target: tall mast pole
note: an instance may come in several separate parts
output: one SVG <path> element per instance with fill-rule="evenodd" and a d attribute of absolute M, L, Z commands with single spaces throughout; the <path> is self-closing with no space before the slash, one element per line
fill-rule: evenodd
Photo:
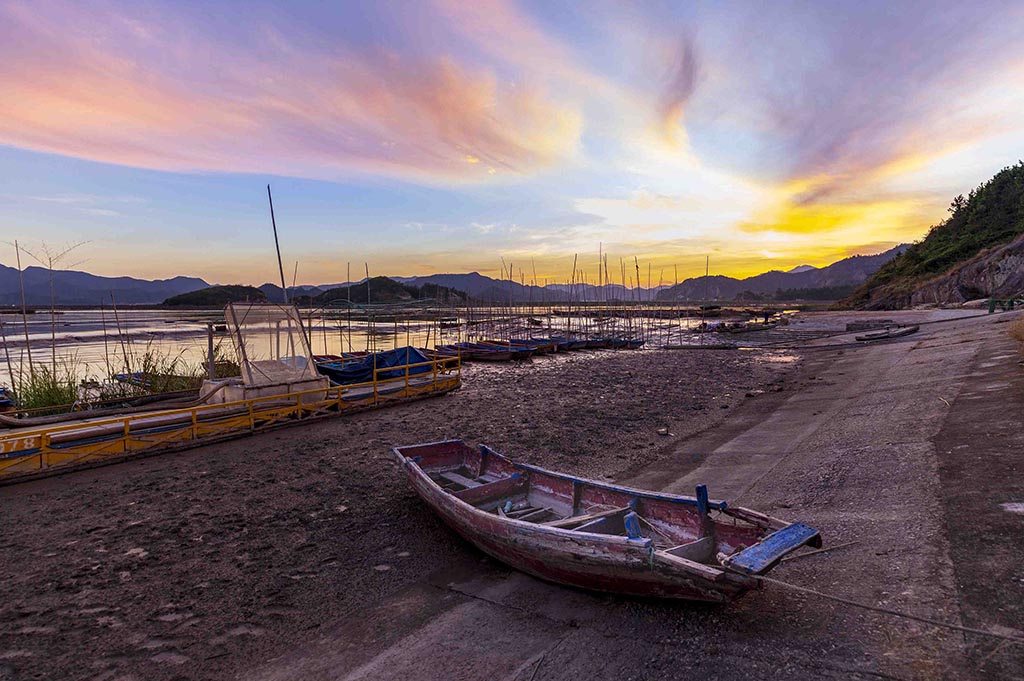
<path fill-rule="evenodd" d="M 272 223 L 275 245 L 276 250 L 282 289 L 285 303 L 289 302 L 287 289 L 281 256 L 274 212 L 270 184 L 267 185 L 268 198 Z"/>

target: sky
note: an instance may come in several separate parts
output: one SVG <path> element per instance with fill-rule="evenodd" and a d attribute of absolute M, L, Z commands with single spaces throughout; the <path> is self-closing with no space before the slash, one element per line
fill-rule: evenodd
<path fill-rule="evenodd" d="M 278 279 L 265 185 L 271 184 L 285 270 L 299 284 L 339 282 L 363 273 L 405 276 L 471 270 L 498 277 L 509 264 L 516 280 L 561 282 L 570 278 L 574 256 L 585 279 L 597 282 L 599 253 L 607 254 L 611 280 L 621 281 L 620 260 L 636 259 L 662 283 L 702 274 L 708 257 L 713 273 L 742 276 L 880 251 L 921 237 L 945 216 L 950 201 L 1024 156 L 1024 2 L 578 2 L 510 0 L 363 2 L 256 2 L 0 0 L 0 263 L 14 264 L 14 238 L 37 253 L 83 242 L 62 263 L 107 276 L 200 276 L 212 283 L 261 283 Z"/>

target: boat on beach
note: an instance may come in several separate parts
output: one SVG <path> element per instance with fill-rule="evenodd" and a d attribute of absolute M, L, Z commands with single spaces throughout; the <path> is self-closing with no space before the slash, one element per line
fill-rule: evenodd
<path fill-rule="evenodd" d="M 0 412 L 12 411 L 15 406 L 14 396 L 10 389 L 6 387 L 0 386 Z"/>
<path fill-rule="evenodd" d="M 898 338 L 916 333 L 919 329 L 919 325 L 912 325 L 914 326 L 890 328 L 878 332 L 855 336 L 855 340 L 865 342 L 884 340 Z"/>
<path fill-rule="evenodd" d="M 520 339 L 514 338 L 509 341 L 512 346 L 533 347 L 535 355 L 545 354 L 549 354 L 557 351 L 557 344 L 553 341 L 546 339 Z"/>
<path fill-rule="evenodd" d="M 574 351 L 587 349 L 588 345 L 587 339 L 574 338 L 563 336 L 552 336 L 551 340 L 556 343 L 559 351 Z"/>
<path fill-rule="evenodd" d="M 757 331 L 765 331 L 775 328 L 779 323 L 772 321 L 766 323 L 754 322 L 738 323 L 732 326 L 724 325 L 718 330 L 727 332 L 731 334 L 736 334 L 747 333 Z"/>
<path fill-rule="evenodd" d="M 510 361 L 514 358 L 511 350 L 498 347 L 472 343 L 456 343 L 458 344 L 437 345 L 435 350 L 445 353 L 451 352 L 464 361 Z"/>
<path fill-rule="evenodd" d="M 821 546 L 820 533 L 801 523 L 789 523 L 752 510 L 709 499 L 705 486 L 698 486 L 693 497 L 633 489 L 555 472 L 510 460 L 485 445 L 475 449 L 460 439 L 393 448 L 393 454 L 420 498 L 458 533 L 490 556 L 533 576 L 563 585 L 627 595 L 728 602 L 761 585 L 756 577 L 770 571 L 786 555 L 806 545 Z"/>
<path fill-rule="evenodd" d="M 415 347 L 408 346 L 355 357 L 344 357 L 339 361 L 317 362 L 315 366 L 318 373 L 328 378 L 332 385 L 349 385 L 372 382 L 376 379 L 389 379 L 412 375 L 429 373 L 434 370 L 430 363 L 432 359 Z"/>
<path fill-rule="evenodd" d="M 512 359 L 519 360 L 527 359 L 531 357 L 535 354 L 537 349 L 535 345 L 518 344 L 511 343 L 510 341 L 490 340 L 483 340 L 476 343 L 479 345 L 489 346 L 497 348 L 503 351 L 507 350 L 512 353 Z"/>

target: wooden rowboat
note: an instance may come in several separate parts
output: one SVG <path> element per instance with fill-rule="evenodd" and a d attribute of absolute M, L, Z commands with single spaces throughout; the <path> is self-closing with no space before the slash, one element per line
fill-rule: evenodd
<path fill-rule="evenodd" d="M 481 344 L 469 343 L 457 343 L 459 344 L 441 345 L 435 346 L 436 350 L 443 353 L 452 352 L 464 361 L 512 361 L 514 352 L 494 346 L 486 346 Z"/>
<path fill-rule="evenodd" d="M 613 593 L 719 602 L 727 602 L 760 585 L 755 576 L 768 572 L 787 554 L 805 545 L 821 546 L 819 532 L 801 523 L 788 523 L 748 509 L 729 507 L 725 502 L 708 500 L 706 488 L 699 485 L 695 498 L 632 489 L 549 471 L 532 465 L 515 463 L 484 445 L 474 449 L 460 439 L 395 448 L 394 455 L 422 500 L 463 537 L 493 557 L 534 576 L 560 584 Z"/>
<path fill-rule="evenodd" d="M 855 336 L 855 339 L 862 342 L 884 340 L 902 337 L 915 333 L 920 329 L 919 324 L 907 327 L 892 328 L 877 332 L 858 336 Z"/>

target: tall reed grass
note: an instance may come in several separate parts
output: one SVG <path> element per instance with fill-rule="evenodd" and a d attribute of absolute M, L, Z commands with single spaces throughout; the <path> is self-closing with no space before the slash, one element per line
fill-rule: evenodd
<path fill-rule="evenodd" d="M 88 366 L 75 355 L 57 356 L 55 364 L 36 362 L 12 367 L 11 385 L 17 410 L 32 411 L 34 415 L 59 413 L 72 410 L 85 403 L 130 399 L 147 395 L 197 390 L 208 375 L 206 363 L 189 362 L 184 356 L 185 350 L 175 351 L 157 348 L 150 343 L 136 353 L 126 353 L 128 359 L 116 368 L 109 357 L 105 364 L 105 376 L 90 375 Z M 241 373 L 238 364 L 224 353 L 218 345 L 215 349 L 215 377 L 220 378 L 237 376 Z"/>
<path fill-rule="evenodd" d="M 39 363 L 17 369 L 12 377 L 12 388 L 16 405 L 19 409 L 30 410 L 38 410 L 75 404 L 79 399 L 79 389 L 84 379 L 79 361 L 73 357 L 59 358 L 54 365 Z M 45 413 L 59 413 L 59 408 Z"/>

